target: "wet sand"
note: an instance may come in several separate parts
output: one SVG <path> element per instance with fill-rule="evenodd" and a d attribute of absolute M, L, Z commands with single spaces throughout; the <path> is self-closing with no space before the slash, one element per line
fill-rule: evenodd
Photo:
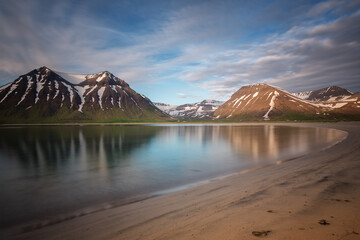
<path fill-rule="evenodd" d="M 253 235 L 252 231 L 270 231 L 264 238 L 277 239 L 360 239 L 360 122 L 348 123 L 319 123 L 275 124 L 283 125 L 333 128 L 343 130 L 349 133 L 347 138 L 333 147 L 320 151 L 315 152 L 294 160 L 241 174 L 236 174 L 204 184 L 170 194 L 164 195 L 71 219 L 55 224 L 32 229 L 21 233 L 24 229 L 14 229 L 12 239 L 174 239 L 259 239 Z M 328 225 L 319 224 L 320 219 L 325 219 Z"/>

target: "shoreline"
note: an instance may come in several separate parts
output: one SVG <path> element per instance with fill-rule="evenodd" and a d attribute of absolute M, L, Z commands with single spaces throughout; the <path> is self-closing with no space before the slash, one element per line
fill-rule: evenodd
<path fill-rule="evenodd" d="M 245 183 L 252 188 L 259 188 L 259 179 L 263 178 L 263 173 L 273 175 L 275 168 L 284 168 L 288 170 L 289 165 L 302 165 L 300 159 L 310 159 L 319 155 L 325 155 L 325 149 L 332 150 L 340 145 L 344 147 L 344 143 L 337 142 L 322 149 L 288 160 L 284 160 L 283 164 L 276 163 L 239 173 L 235 173 L 206 181 L 206 183 L 186 188 L 182 190 L 148 198 L 127 204 L 114 207 L 57 223 L 28 230 L 33 230 L 18 235 L 13 239 L 39 239 L 43 238 L 50 239 L 72 239 L 79 238 L 102 239 L 132 239 L 143 232 L 144 219 L 149 218 L 145 221 L 146 225 L 157 225 L 150 228 L 159 229 L 157 222 L 166 220 L 167 226 L 171 223 L 172 216 L 177 212 L 181 213 L 187 210 L 191 210 L 191 206 L 197 203 L 196 196 L 201 195 L 211 199 L 210 203 L 205 203 L 209 200 L 203 199 L 204 203 L 200 200 L 202 207 L 207 209 L 214 205 L 213 201 L 221 205 L 229 201 L 229 197 L 224 198 L 220 192 L 225 192 L 225 195 L 240 194 L 245 203 L 257 202 L 257 196 L 265 193 L 262 191 L 255 192 L 255 195 L 248 193 L 252 191 L 239 191 L 235 184 L 240 182 Z M 275 125 L 310 127 L 321 127 L 338 129 L 337 126 L 340 126 L 341 130 L 348 130 L 349 134 L 348 138 L 341 139 L 340 141 L 347 141 L 355 134 L 360 134 L 360 123 L 292 123 L 288 124 L 280 123 L 258 123 L 264 125 L 270 124 Z M 114 229 L 107 227 L 106 223 L 113 224 L 118 220 L 121 231 L 114 235 Z M 207 211 L 200 211 L 192 217 L 200 220 L 209 213 Z M 127 223 L 117 217 L 125 215 L 131 217 L 134 222 Z M 225 219 L 229 216 L 219 213 L 211 214 L 221 219 Z M 190 237 L 186 235 L 187 231 L 178 237 L 170 239 L 189 239 Z M 176 222 L 180 221 L 186 223 L 187 218 L 182 215 Z M 143 239 L 161 239 L 152 235 L 156 232 L 151 232 L 153 234 Z M 356 128 L 356 133 L 349 131 L 348 125 Z M 82 231 L 89 226 L 95 227 L 92 231 Z M 241 123 L 235 125 L 254 125 L 254 123 Z M 137 211 L 137 207 L 141 207 L 146 214 Z M 241 237 L 247 239 L 255 236 L 239 235 Z M 118 216 L 110 222 L 107 220 L 111 216 Z M 98 226 L 93 225 L 97 221 L 103 222 Z M 200 229 L 195 228 L 186 230 L 190 231 L 195 231 Z M 271 235 L 276 236 L 274 230 L 269 229 L 272 231 Z M 207 239 L 216 239 L 211 237 L 207 233 Z M 270 183 L 276 180 L 269 177 Z M 246 212 L 252 210 L 245 207 Z M 166 232 L 175 232 L 168 229 Z M 93 233 L 96 228 L 97 235 Z M 263 218 L 260 213 L 258 218 Z M 321 160 L 325 156 L 320 156 Z M 270 214 L 265 211 L 265 215 Z M 211 189 L 207 192 L 204 190 Z M 172 203 L 170 207 L 168 203 Z M 139 222 L 142 224 L 135 224 Z M 55 233 L 58 232 L 59 236 Z M 241 208 L 239 210 L 245 210 Z"/>
<path fill-rule="evenodd" d="M 116 122 L 112 123 L 106 122 L 81 122 L 59 123 L 0 123 L 0 127 L 23 126 L 90 126 L 95 125 L 93 126 L 120 125 L 225 125 L 223 126 L 230 125 L 261 125 L 276 124 L 274 125 L 282 124 L 286 125 L 297 124 L 302 124 L 332 123 L 336 124 L 337 123 L 349 123 L 347 122 L 356 123 L 356 122 L 360 123 L 360 121 L 315 121 L 311 120 L 307 121 L 273 121 L 255 121 L 233 122 L 218 122 L 214 121 L 214 122 L 209 121 L 199 122 L 194 121 L 194 122 L 190 121 L 178 122 Z"/>
<path fill-rule="evenodd" d="M 217 175 L 211 176 L 191 182 L 150 192 L 146 192 L 128 197 L 128 198 L 111 201 L 101 202 L 81 208 L 74 209 L 73 211 L 69 211 L 65 213 L 50 215 L 45 218 L 39 218 L 32 221 L 25 221 L 24 223 L 2 228 L 6 230 L 9 229 L 23 229 L 22 233 L 29 232 L 74 219 L 106 210 L 111 209 L 141 201 L 144 201 L 148 199 L 162 196 L 180 191 L 199 186 L 223 179 L 235 175 L 239 175 L 280 164 L 297 159 L 316 152 L 322 151 L 335 145 L 344 140 L 348 135 L 346 131 L 336 130 L 344 136 L 339 136 L 327 145 L 309 150 L 308 152 L 300 153 L 297 155 L 292 156 L 269 163 L 265 163 L 262 165 L 249 168 L 239 169 L 228 172 L 221 173 Z M 229 124 L 223 125 L 215 124 L 211 125 L 212 126 L 229 126 Z M 230 124 L 232 126 L 239 126 L 239 124 Z M 200 124 L 200 126 L 209 126 L 205 124 Z M 241 127 L 249 124 L 240 124 Z M 289 127 L 297 127 L 295 126 L 286 126 Z M 254 124 L 250 124 L 250 126 L 254 126 Z"/>

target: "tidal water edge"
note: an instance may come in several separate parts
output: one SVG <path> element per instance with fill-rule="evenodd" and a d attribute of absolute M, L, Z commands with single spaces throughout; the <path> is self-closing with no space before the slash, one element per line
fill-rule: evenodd
<path fill-rule="evenodd" d="M 199 125 L 127 125 L 117 126 L 106 125 L 102 126 L 50 126 L 0 127 L 0 229 L 32 221 L 42 220 L 58 215 L 108 202 L 116 202 L 142 195 L 177 187 L 231 173 L 260 166 L 305 154 L 323 148 L 337 141 L 342 133 L 333 129 L 291 127 L 267 125 L 243 126 Z"/>

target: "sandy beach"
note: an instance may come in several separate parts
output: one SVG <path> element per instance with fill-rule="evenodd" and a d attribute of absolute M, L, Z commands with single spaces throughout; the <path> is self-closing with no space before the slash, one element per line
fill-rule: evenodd
<path fill-rule="evenodd" d="M 11 239 L 156 239 L 256 239 L 260 238 L 275 239 L 360 239 L 360 122 L 345 122 L 343 123 L 306 123 L 276 124 L 282 125 L 332 128 L 346 131 L 348 136 L 336 145 L 293 160 L 244 173 L 239 173 L 179 191 L 127 204 L 53 224 L 45 224 L 30 228 L 18 228 L 13 230 Z M 266 234 L 253 234 L 254 231 L 265 231 Z M 318 222 L 325 219 L 325 225 Z"/>

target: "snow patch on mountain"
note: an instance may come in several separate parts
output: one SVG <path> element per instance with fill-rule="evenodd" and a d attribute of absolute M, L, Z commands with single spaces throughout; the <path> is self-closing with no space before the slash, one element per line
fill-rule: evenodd
<path fill-rule="evenodd" d="M 264 117 L 264 120 L 270 120 L 269 115 L 270 112 L 274 109 L 275 105 L 275 100 L 279 95 L 280 94 L 276 91 L 275 90 L 269 104 L 270 107 L 268 111 L 267 111 L 263 117 Z"/>
<path fill-rule="evenodd" d="M 297 97 L 303 99 L 308 99 L 308 98 L 312 92 L 313 91 L 307 91 L 303 92 L 293 93 L 291 94 Z"/>
<path fill-rule="evenodd" d="M 81 102 L 79 106 L 79 107 L 78 111 L 81 112 L 82 112 L 82 109 L 85 102 L 85 95 L 84 97 L 86 90 L 91 86 L 84 86 L 86 87 L 79 86 L 75 86 L 75 88 L 79 96 L 80 96 Z"/>
<path fill-rule="evenodd" d="M 58 96 L 60 92 L 59 87 L 59 82 L 57 81 L 55 81 L 55 86 L 56 92 L 53 98 L 54 99 Z"/>
<path fill-rule="evenodd" d="M 27 76 L 27 86 L 26 90 L 21 99 L 17 104 L 16 106 L 17 106 L 22 102 L 24 101 L 29 92 L 30 92 L 31 88 L 33 82 L 31 77 L 29 76 Z"/>
<path fill-rule="evenodd" d="M 67 86 L 68 92 L 70 95 L 70 107 L 71 109 L 73 105 L 74 91 L 72 87 L 72 86 L 69 85 L 64 82 L 63 83 L 63 84 L 66 88 Z"/>
<path fill-rule="evenodd" d="M 18 84 L 15 83 L 11 85 L 10 89 L 3 99 L 0 101 L 0 103 L 4 101 L 13 91 L 17 89 L 18 85 Z"/>
<path fill-rule="evenodd" d="M 105 71 L 101 76 L 96 79 L 96 82 L 100 82 L 105 79 L 108 75 L 107 71 L 106 73 Z"/>
<path fill-rule="evenodd" d="M 105 89 L 105 87 L 101 87 L 98 91 L 98 102 L 102 110 L 104 110 L 102 104 L 102 99 Z"/>
<path fill-rule="evenodd" d="M 0 92 L 4 90 L 10 86 L 11 84 L 12 83 L 7 83 L 9 84 L 6 84 L 0 87 Z"/>

